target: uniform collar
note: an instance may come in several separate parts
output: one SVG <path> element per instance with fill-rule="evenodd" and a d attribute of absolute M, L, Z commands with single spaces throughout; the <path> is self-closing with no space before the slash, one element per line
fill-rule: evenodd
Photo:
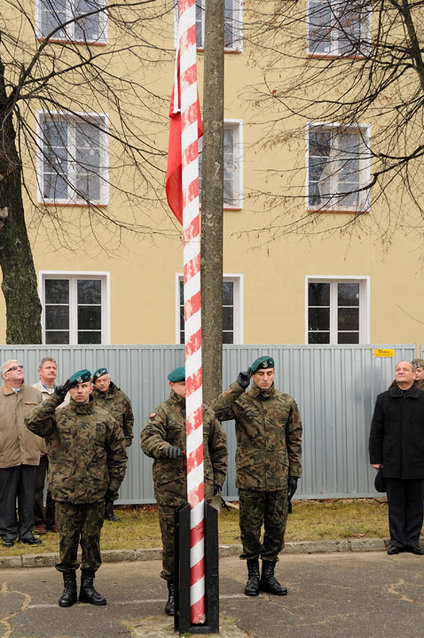
<path fill-rule="evenodd" d="M 254 398 L 261 400 L 266 400 L 271 398 L 275 395 L 276 391 L 274 383 L 273 382 L 270 388 L 264 389 L 259 388 L 255 383 L 249 391 L 248 394 Z"/>

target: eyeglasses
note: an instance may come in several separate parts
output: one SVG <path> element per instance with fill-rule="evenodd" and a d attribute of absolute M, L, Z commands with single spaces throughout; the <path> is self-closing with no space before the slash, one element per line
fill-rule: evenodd
<path fill-rule="evenodd" d="M 24 366 L 22 365 L 16 365 L 18 366 L 13 366 L 4 372 L 7 373 L 11 371 L 16 371 L 20 369 L 23 369 Z"/>

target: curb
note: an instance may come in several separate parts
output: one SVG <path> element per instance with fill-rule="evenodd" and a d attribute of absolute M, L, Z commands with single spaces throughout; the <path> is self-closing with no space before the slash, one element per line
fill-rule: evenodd
<path fill-rule="evenodd" d="M 367 538 L 360 539 L 325 541 L 286 542 L 284 553 L 291 554 L 319 554 L 341 552 L 364 552 L 385 551 L 389 539 Z M 46 567 L 54 566 L 59 559 L 58 553 L 47 553 L 45 554 L 31 554 L 16 556 L 0 556 L 0 569 Z M 102 550 L 103 563 L 143 561 L 160 560 L 162 556 L 162 548 L 152 548 L 150 549 L 124 550 Z M 240 555 L 242 549 L 240 544 L 219 545 L 219 557 Z"/>

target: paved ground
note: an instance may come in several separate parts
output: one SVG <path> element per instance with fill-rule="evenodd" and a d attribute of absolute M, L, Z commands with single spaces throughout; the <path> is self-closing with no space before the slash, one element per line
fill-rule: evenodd
<path fill-rule="evenodd" d="M 222 557 L 220 561 L 220 638 L 366 638 L 418 638 L 424 634 L 424 558 L 406 554 L 390 557 L 384 552 L 339 552 L 323 554 L 283 554 L 276 570 L 277 576 L 289 589 L 288 597 L 273 597 L 262 593 L 258 598 L 247 598 L 242 594 L 245 581 L 245 565 L 235 556 Z M 158 576 L 160 565 L 159 561 L 135 561 L 104 564 L 98 573 L 95 586 L 108 598 L 108 606 L 101 608 L 79 603 L 68 609 L 60 609 L 56 603 L 62 589 L 62 579 L 53 567 L 0 569 L 0 638 L 115 638 L 119 637 L 166 638 L 175 635 L 172 620 L 164 615 L 165 584 Z"/>

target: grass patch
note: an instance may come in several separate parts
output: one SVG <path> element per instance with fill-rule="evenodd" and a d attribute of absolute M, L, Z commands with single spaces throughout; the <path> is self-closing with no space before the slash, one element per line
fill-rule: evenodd
<path fill-rule="evenodd" d="M 289 515 L 285 539 L 292 542 L 301 541 L 334 540 L 365 537 L 388 538 L 387 503 L 384 499 L 343 499 L 329 500 L 299 501 L 293 502 L 293 513 Z M 102 532 L 101 543 L 102 550 L 152 548 L 161 546 L 161 540 L 156 505 L 124 506 L 114 508 L 121 522 L 105 521 Z M 42 545 L 32 547 L 19 543 L 8 549 L 0 547 L 0 555 L 38 554 L 59 551 L 59 534 L 48 533 L 41 536 Z M 219 519 L 219 544 L 240 543 L 237 509 L 222 510 Z"/>

